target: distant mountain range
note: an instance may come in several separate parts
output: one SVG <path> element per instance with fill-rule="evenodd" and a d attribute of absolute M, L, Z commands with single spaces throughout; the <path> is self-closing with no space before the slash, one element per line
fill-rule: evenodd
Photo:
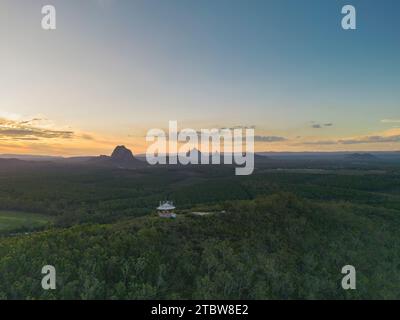
<path fill-rule="evenodd" d="M 349 154 L 345 155 L 345 158 L 351 160 L 366 161 L 370 161 L 379 160 L 379 157 L 376 156 L 372 154 L 368 153 L 351 153 L 353 154 Z"/>
<path fill-rule="evenodd" d="M 30 155 L 12 154 L 0 154 L 0 159 L 15 159 L 29 161 L 45 161 L 62 160 L 66 158 L 54 156 L 50 156 L 44 155 L 46 156 L 40 155 Z"/>
<path fill-rule="evenodd" d="M 131 150 L 122 145 L 116 147 L 110 155 L 70 157 L 44 156 L 40 155 L 28 155 L 6 154 L 0 155 L 0 163 L 4 167 L 37 166 L 56 164 L 69 165 L 80 165 L 130 169 L 141 168 L 147 166 L 146 155 L 134 155 Z M 294 160 L 305 161 L 314 160 L 318 161 L 322 160 L 337 161 L 342 161 L 360 163 L 382 161 L 400 161 L 400 151 L 394 151 L 392 152 L 360 152 L 356 153 L 352 152 L 264 152 L 256 153 L 254 158 L 256 164 L 277 164 L 282 161 L 290 161 Z M 194 154 L 199 158 L 205 154 L 196 149 L 189 151 Z M 224 163 L 224 153 L 213 153 L 220 157 L 220 163 Z"/>
<path fill-rule="evenodd" d="M 31 163 L 33 166 L 35 163 L 40 164 L 46 163 L 47 164 L 55 164 L 78 165 L 83 165 L 107 167 L 125 168 L 130 169 L 146 166 L 145 162 L 134 157 L 132 151 L 123 146 L 117 146 L 112 153 L 111 156 L 102 155 L 98 156 L 66 157 L 47 156 L 27 155 L 16 155 L 10 154 L 0 155 L 0 163 L 9 165 L 14 162 L 17 166 L 18 164 Z"/>

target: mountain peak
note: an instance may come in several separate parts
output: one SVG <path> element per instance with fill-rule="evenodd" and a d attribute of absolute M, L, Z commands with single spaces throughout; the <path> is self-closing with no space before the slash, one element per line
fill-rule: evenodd
<path fill-rule="evenodd" d="M 134 157 L 131 150 L 130 150 L 123 145 L 120 145 L 115 148 L 111 155 L 111 159 L 119 161 L 127 161 L 134 160 Z"/>

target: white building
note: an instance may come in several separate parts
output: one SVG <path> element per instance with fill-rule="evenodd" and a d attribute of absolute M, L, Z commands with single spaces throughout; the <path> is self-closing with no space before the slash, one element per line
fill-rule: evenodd
<path fill-rule="evenodd" d="M 159 207 L 157 207 L 157 210 L 160 217 L 165 218 L 176 218 L 176 214 L 174 213 L 175 207 L 172 201 L 163 201 L 165 202 L 160 202 Z"/>

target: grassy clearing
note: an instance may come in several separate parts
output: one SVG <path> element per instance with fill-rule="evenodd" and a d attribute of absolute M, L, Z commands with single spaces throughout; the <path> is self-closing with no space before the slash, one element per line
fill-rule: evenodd
<path fill-rule="evenodd" d="M 45 225 L 51 221 L 49 217 L 37 214 L 23 212 L 7 211 L 0 211 L 0 233 L 4 233 L 20 231 L 28 231 L 36 229 L 41 227 Z"/>

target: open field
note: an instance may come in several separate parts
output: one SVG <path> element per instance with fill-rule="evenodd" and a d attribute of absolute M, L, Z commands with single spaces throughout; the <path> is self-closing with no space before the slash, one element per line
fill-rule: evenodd
<path fill-rule="evenodd" d="M 30 213 L 11 211 L 0 211 L 0 233 L 5 233 L 17 231 L 27 231 L 36 229 L 44 226 L 50 222 L 49 218 L 42 215 Z"/>

